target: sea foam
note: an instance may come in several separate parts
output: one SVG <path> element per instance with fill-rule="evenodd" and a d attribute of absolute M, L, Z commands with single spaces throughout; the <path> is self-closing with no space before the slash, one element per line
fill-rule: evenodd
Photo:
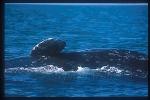
<path fill-rule="evenodd" d="M 30 72 L 45 73 L 55 73 L 70 72 L 74 72 L 81 73 L 85 72 L 83 73 L 96 72 L 100 72 L 111 73 L 115 73 L 120 74 L 124 71 L 115 67 L 105 66 L 100 67 L 102 68 L 91 69 L 87 67 L 78 66 L 78 69 L 75 71 L 64 71 L 62 67 L 60 67 L 52 65 L 45 65 L 47 66 L 33 67 L 27 67 L 29 68 L 21 67 L 9 68 L 5 69 L 5 72 L 23 72 L 21 71 L 26 72 Z"/>

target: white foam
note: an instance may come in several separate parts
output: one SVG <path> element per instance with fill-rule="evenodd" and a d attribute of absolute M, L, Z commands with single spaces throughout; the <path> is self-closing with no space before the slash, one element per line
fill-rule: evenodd
<path fill-rule="evenodd" d="M 83 72 L 91 70 L 87 67 L 83 67 L 79 66 L 76 72 Z"/>
<path fill-rule="evenodd" d="M 61 68 L 56 67 L 58 66 L 49 65 L 45 65 L 47 66 L 35 67 L 30 67 L 26 68 L 22 67 L 10 68 L 5 70 L 5 72 L 18 72 L 23 71 L 28 72 L 32 72 L 45 73 L 56 73 L 63 72 L 65 71 Z"/>
<path fill-rule="evenodd" d="M 101 72 L 106 73 L 115 73 L 121 75 L 119 74 L 130 75 L 132 74 L 128 71 L 123 70 L 115 67 L 113 66 L 107 66 L 109 65 L 105 66 L 100 67 L 102 68 L 91 69 L 87 67 L 78 66 L 78 69 L 75 71 L 64 71 L 63 68 L 57 67 L 59 66 L 49 65 L 44 65 L 46 66 L 34 67 L 26 67 L 28 68 L 22 67 L 18 67 L 5 69 L 5 72 L 11 72 L 9 73 L 14 72 L 28 72 L 43 73 L 47 74 L 54 73 L 65 73 L 63 72 L 68 73 L 76 73 L 89 74 L 94 72 L 103 73 Z"/>
<path fill-rule="evenodd" d="M 47 66 L 35 67 L 30 67 L 26 68 L 22 67 L 9 68 L 4 71 L 8 72 L 12 71 L 15 72 L 23 71 L 32 72 L 39 72 L 44 73 L 59 72 L 64 72 L 63 68 L 59 68 L 59 67 L 52 65 L 45 65 Z M 67 71 L 70 72 L 82 72 L 95 71 L 104 72 L 119 73 L 123 72 L 123 70 L 121 70 L 115 67 L 103 66 L 100 68 L 95 69 L 91 69 L 87 67 L 83 67 L 79 66 L 78 67 L 77 71 Z"/>
<path fill-rule="evenodd" d="M 120 73 L 124 71 L 115 67 L 105 66 L 104 66 L 100 68 L 100 71 L 109 72 L 116 73 Z"/>
<path fill-rule="evenodd" d="M 84 72 L 88 73 L 89 71 L 94 72 L 99 72 L 112 73 L 121 74 L 125 71 L 123 70 L 122 70 L 113 66 L 107 66 L 109 65 L 105 66 L 100 67 L 102 68 L 91 69 L 87 67 L 84 67 L 78 66 L 78 68 L 76 72 Z"/>

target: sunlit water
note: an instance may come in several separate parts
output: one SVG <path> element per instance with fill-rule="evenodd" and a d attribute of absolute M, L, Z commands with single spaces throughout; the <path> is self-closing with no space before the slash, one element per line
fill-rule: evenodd
<path fill-rule="evenodd" d="M 55 5 L 28 5 L 6 4 L 5 7 L 5 59 L 7 60 L 17 58 L 24 56 L 29 56 L 32 48 L 38 43 L 45 39 L 50 38 L 58 38 L 66 41 L 67 45 L 64 50 L 64 51 L 82 51 L 82 50 L 99 48 L 104 49 L 108 49 L 112 48 L 133 50 L 147 54 L 148 50 L 148 16 L 147 5 L 123 5 L 125 6 L 117 5 L 91 5 L 85 6 L 80 5 L 73 6 L 69 5 L 65 6 Z M 57 66 L 49 65 L 38 67 L 33 67 L 25 68 L 21 66 L 13 68 L 9 68 L 5 69 L 5 90 L 6 96 L 44 96 L 48 97 L 63 96 L 87 96 L 148 96 L 147 78 L 134 75 L 129 72 L 119 69 L 114 66 L 109 67 L 107 66 L 103 66 L 100 68 L 94 69 L 90 69 L 85 66 L 78 66 L 78 71 L 65 71 Z"/>

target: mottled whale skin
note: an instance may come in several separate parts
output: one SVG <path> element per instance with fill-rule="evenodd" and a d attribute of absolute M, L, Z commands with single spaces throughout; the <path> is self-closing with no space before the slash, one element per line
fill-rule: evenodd
<path fill-rule="evenodd" d="M 148 56 L 142 53 L 141 53 L 134 51 L 119 49 L 103 49 L 89 50 L 74 52 L 61 51 L 64 47 L 65 46 L 63 42 L 62 41 L 59 43 L 62 43 L 61 48 L 54 48 L 57 49 L 57 53 L 54 55 L 48 55 L 48 53 L 40 55 L 39 53 L 32 55 L 32 52 L 36 49 L 37 51 L 38 46 L 36 45 L 37 48 L 34 47 L 31 52 L 31 55 L 27 57 L 23 57 L 10 60 L 7 60 L 5 64 L 6 69 L 7 68 L 14 67 L 35 67 L 47 65 L 52 65 L 56 66 L 61 67 L 66 71 L 75 70 L 77 70 L 78 66 L 87 67 L 91 68 L 92 69 L 100 68 L 103 66 L 114 66 L 121 69 L 126 70 L 128 70 L 134 73 L 138 73 L 137 69 L 144 73 L 147 73 L 148 65 Z M 50 49 L 49 47 L 47 48 L 44 47 L 45 50 Z M 51 41 L 51 39 L 49 39 L 45 41 Z M 47 46 L 48 44 L 50 42 L 46 42 Z M 42 47 L 41 43 L 40 45 L 40 49 Z M 42 43 L 45 45 L 43 41 Z M 38 52 L 40 52 L 39 50 Z"/>

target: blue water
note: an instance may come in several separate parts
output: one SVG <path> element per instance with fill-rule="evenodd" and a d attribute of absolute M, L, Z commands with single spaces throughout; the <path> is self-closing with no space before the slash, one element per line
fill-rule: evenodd
<path fill-rule="evenodd" d="M 5 4 L 5 60 L 17 58 L 24 56 L 29 56 L 31 50 L 36 44 L 45 39 L 50 38 L 58 38 L 66 41 L 67 45 L 63 51 L 79 51 L 87 49 L 96 49 L 94 48 L 108 49 L 112 48 L 125 49 L 136 51 L 147 54 L 148 50 L 148 5 L 75 5 L 37 5 L 15 4 Z M 80 66 L 81 69 L 75 72 L 56 71 L 48 71 L 44 69 L 36 68 L 35 67 L 36 71 L 32 71 L 32 69 L 24 69 L 18 68 L 10 69 L 6 69 L 5 74 L 5 92 L 6 96 L 44 96 L 48 97 L 63 96 L 67 96 L 72 97 L 76 96 L 80 97 L 97 96 L 148 96 L 148 89 L 147 80 L 142 78 L 135 78 L 131 76 L 108 72 L 104 73 L 94 70 L 87 69 L 83 69 Z M 43 65 L 42 68 L 46 68 Z"/>

